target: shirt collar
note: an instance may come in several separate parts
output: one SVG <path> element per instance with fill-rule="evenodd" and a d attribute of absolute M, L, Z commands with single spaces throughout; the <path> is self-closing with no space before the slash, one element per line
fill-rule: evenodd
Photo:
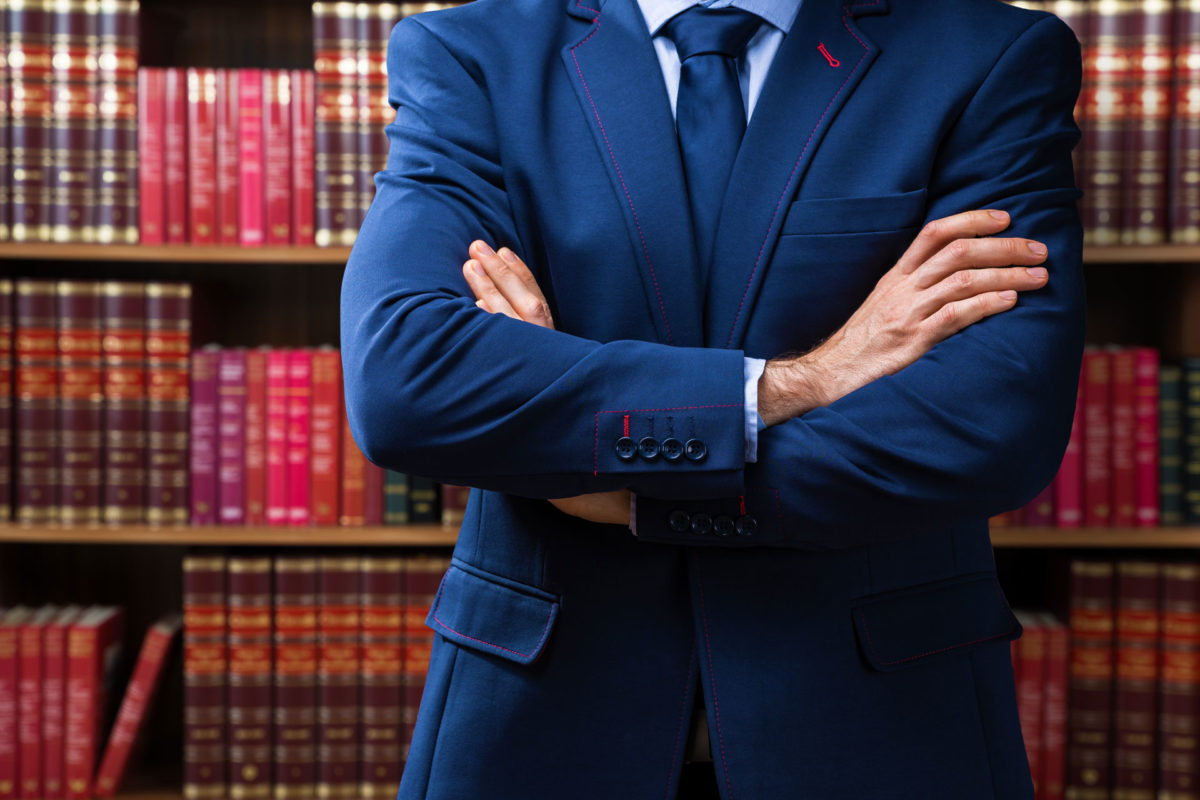
<path fill-rule="evenodd" d="M 680 12 L 694 5 L 703 5 L 710 8 L 734 7 L 751 12 L 761 17 L 768 23 L 786 34 L 795 18 L 803 0 L 637 0 L 652 36 L 657 36 L 667 21 Z"/>

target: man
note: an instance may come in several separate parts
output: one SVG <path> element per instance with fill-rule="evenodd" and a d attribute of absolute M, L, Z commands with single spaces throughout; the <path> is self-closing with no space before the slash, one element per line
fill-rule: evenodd
<path fill-rule="evenodd" d="M 734 12 L 634 0 L 483 0 L 400 22 L 389 45 L 391 155 L 345 273 L 342 328 L 348 415 L 355 438 L 376 464 L 476 488 L 428 623 L 438 634 L 400 798 L 673 798 L 676 794 L 699 693 L 721 798 L 1030 798 L 1033 793 L 1016 714 L 1007 642 L 1021 633 L 995 577 L 986 519 L 1030 500 L 1054 476 L 1069 433 L 1083 341 L 1081 234 L 1069 153 L 1080 135 L 1071 117 L 1080 82 L 1079 44 L 1059 19 L 990 0 L 738 0 Z"/>

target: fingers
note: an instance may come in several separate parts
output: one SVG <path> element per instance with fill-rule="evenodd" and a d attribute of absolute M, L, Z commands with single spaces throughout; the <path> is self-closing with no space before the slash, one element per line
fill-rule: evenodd
<path fill-rule="evenodd" d="M 1008 213 L 998 209 L 983 209 L 969 211 L 934 220 L 926 224 L 893 268 L 904 274 L 910 274 L 955 239 L 988 236 L 998 233 L 1008 227 L 1009 219 Z"/>
<path fill-rule="evenodd" d="M 927 335 L 931 338 L 930 346 L 939 341 L 988 316 L 996 314 L 1011 308 L 1016 302 L 1017 292 L 1013 290 L 1004 290 L 1000 292 L 988 292 L 944 305 L 924 323 Z"/>
<path fill-rule="evenodd" d="M 507 248 L 502 248 L 497 253 L 486 243 L 478 239 L 470 245 L 470 256 L 482 266 L 486 276 L 506 302 L 508 308 L 515 312 L 516 318 L 550 328 L 554 327 L 548 304 L 534 277 L 523 261 Z M 488 305 L 492 305 L 490 298 L 483 298 Z"/>
<path fill-rule="evenodd" d="M 1021 267 L 962 269 L 952 273 L 929 289 L 918 293 L 916 309 L 923 317 L 931 316 L 942 307 L 949 303 L 968 299 L 977 295 L 1005 290 L 1028 291 L 1042 288 L 1048 282 L 1048 271 L 1043 267 Z"/>
<path fill-rule="evenodd" d="M 956 239 L 945 246 L 915 271 L 916 287 L 922 289 L 932 286 L 961 270 L 983 267 L 1030 266 L 1042 263 L 1048 257 L 1045 245 L 1038 241 L 1022 238 L 1000 238 L 990 237 L 975 239 Z"/>
<path fill-rule="evenodd" d="M 521 319 L 520 315 L 514 310 L 478 261 L 471 259 L 464 263 L 463 272 L 469 286 L 477 299 L 476 305 L 491 313 L 500 313 L 515 319 Z"/>

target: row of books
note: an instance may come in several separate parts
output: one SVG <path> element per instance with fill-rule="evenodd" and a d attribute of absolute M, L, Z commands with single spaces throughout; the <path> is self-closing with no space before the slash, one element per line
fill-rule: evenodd
<path fill-rule="evenodd" d="M 72 242 L 138 242 L 137 128 L 138 0 L 94 0 L 90 2 L 60 2 L 56 0 L 0 0 L 0 240 Z"/>
<path fill-rule="evenodd" d="M 141 68 L 138 72 L 138 135 L 140 212 L 140 237 L 142 244 L 170 244 L 311 245 L 314 241 L 314 72 L 307 70 Z"/>
<path fill-rule="evenodd" d="M 1023 628 L 1023 636 L 1011 642 L 1011 653 L 1020 724 L 1037 800 L 1064 800 L 1068 701 L 1067 692 L 1070 647 L 1070 633 L 1067 625 L 1050 613 L 1017 610 L 1016 615 Z"/>
<path fill-rule="evenodd" d="M 30 607 L 20 606 L 0 612 L 0 798 L 35 798 L 39 800 L 81 800 L 95 796 L 112 797 L 121 783 L 143 720 L 160 679 L 167 652 L 179 624 L 178 616 L 157 623 L 148 633 L 117 718 L 107 738 L 102 738 L 111 717 L 108 701 L 114 699 L 113 670 L 120 648 L 124 615 L 119 607 L 102 606 Z"/>
<path fill-rule="evenodd" d="M 1016 5 L 1053 12 L 1072 27 L 1083 48 L 1083 83 L 1074 114 L 1083 136 L 1075 152 L 1077 182 L 1084 193 L 1081 204 L 1086 244 L 1200 243 L 1200 184 L 1193 179 L 1200 157 L 1200 7 L 1188 0 L 1015 0 Z"/>
<path fill-rule="evenodd" d="M 449 559 L 439 556 L 368 552 L 360 555 L 191 555 L 184 559 L 184 793 L 186 797 L 319 797 L 331 800 L 365 800 L 395 797 L 427 672 L 433 632 L 423 623 Z"/>

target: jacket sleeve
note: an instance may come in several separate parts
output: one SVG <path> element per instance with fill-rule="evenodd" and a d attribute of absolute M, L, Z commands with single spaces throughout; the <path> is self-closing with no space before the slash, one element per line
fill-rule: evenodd
<path fill-rule="evenodd" d="M 1009 211 L 1012 225 L 999 236 L 1029 237 L 1047 244 L 1049 281 L 1041 290 L 1020 293 L 1015 307 L 980 321 L 941 341 L 910 366 L 874 381 L 830 404 L 759 432 L 757 463 L 746 465 L 745 495 L 700 503 L 638 497 L 636 526 L 639 539 L 725 546 L 787 546 L 810 549 L 840 548 L 985 522 L 992 515 L 1024 505 L 1053 479 L 1066 447 L 1075 404 L 1084 339 L 1085 299 L 1081 260 L 1082 236 L 1070 153 L 1080 134 L 1071 114 L 1080 88 L 1080 50 L 1072 31 L 1056 17 L 1044 15 L 1017 37 L 1000 57 L 944 139 L 930 179 L 928 221 L 971 209 L 994 207 Z M 709 521 L 724 517 L 724 536 L 692 531 L 687 521 L 701 515 L 698 531 L 709 531 Z M 738 529 L 730 533 L 729 519 L 739 520 Z"/>
<path fill-rule="evenodd" d="M 460 270 L 470 242 L 477 238 L 522 251 L 507 198 L 489 99 L 479 68 L 454 54 L 421 20 L 406 17 L 392 32 L 388 49 L 389 100 L 397 115 L 388 128 L 388 167 L 375 176 L 377 192 L 348 260 L 341 290 L 341 336 L 347 416 L 353 437 L 372 463 L 444 482 L 543 498 L 625 488 L 665 496 L 696 497 L 740 494 L 744 478 L 743 355 L 740 351 L 674 347 L 635 339 L 601 343 L 479 310 Z M 620 458 L 617 443 L 623 436 L 625 413 L 686 407 L 708 448 L 706 459 L 675 464 Z"/>

